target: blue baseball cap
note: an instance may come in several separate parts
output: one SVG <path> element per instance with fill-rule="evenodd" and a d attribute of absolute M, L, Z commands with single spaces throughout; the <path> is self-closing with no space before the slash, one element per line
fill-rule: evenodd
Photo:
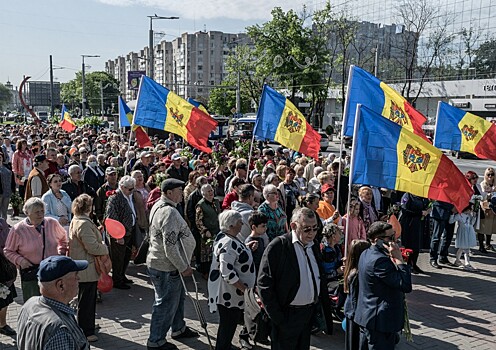
<path fill-rule="evenodd" d="M 38 272 L 38 278 L 40 282 L 48 282 L 53 281 L 62 277 L 71 272 L 81 271 L 86 269 L 88 266 L 88 262 L 85 260 L 73 260 L 72 258 L 64 256 L 51 256 L 41 261 Z"/>

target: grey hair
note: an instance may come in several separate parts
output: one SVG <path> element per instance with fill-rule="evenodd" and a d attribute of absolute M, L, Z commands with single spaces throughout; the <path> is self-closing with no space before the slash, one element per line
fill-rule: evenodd
<path fill-rule="evenodd" d="M 219 215 L 219 222 L 220 230 L 224 232 L 225 232 L 229 231 L 231 227 L 235 225 L 239 220 L 242 220 L 242 217 L 240 213 L 234 210 L 226 210 Z"/>
<path fill-rule="evenodd" d="M 88 156 L 88 161 L 89 163 L 90 159 L 95 159 L 93 160 L 97 161 L 97 159 L 95 155 L 91 154 Z"/>
<path fill-rule="evenodd" d="M 207 177 L 203 176 L 199 176 L 196 180 L 195 183 L 197 187 L 199 187 L 207 183 L 208 181 Z"/>
<path fill-rule="evenodd" d="M 270 192 L 272 192 L 277 191 L 277 187 L 275 185 L 269 184 L 265 186 L 264 187 L 262 192 L 265 199 L 267 199 L 269 191 Z"/>
<path fill-rule="evenodd" d="M 131 188 L 129 187 L 134 187 L 136 184 L 136 180 L 132 177 L 128 175 L 124 175 L 119 181 L 119 188 L 124 187 Z"/>
<path fill-rule="evenodd" d="M 130 175 L 131 175 L 131 177 L 135 178 L 136 173 L 137 174 L 139 174 L 143 175 L 142 171 L 140 170 L 136 170 L 132 171 Z"/>
<path fill-rule="evenodd" d="M 315 212 L 310 209 L 306 207 L 302 207 L 295 210 L 293 212 L 291 219 L 291 223 L 296 222 L 301 222 L 303 218 L 307 218 L 310 219 L 315 218 Z"/>
<path fill-rule="evenodd" d="M 272 184 L 272 183 L 277 176 L 277 175 L 275 172 L 270 174 L 266 177 L 265 184 L 266 185 Z M 264 196 L 265 198 L 265 195 Z"/>
<path fill-rule="evenodd" d="M 203 197 L 204 195 L 205 197 L 207 190 L 212 189 L 214 188 L 209 184 L 208 183 L 203 185 L 202 185 L 200 190 Z"/>
<path fill-rule="evenodd" d="M 41 198 L 35 197 L 30 197 L 25 203 L 23 207 L 23 211 L 25 215 L 29 215 L 34 209 L 36 207 L 43 207 L 41 208 L 45 209 L 45 204 Z"/>
<path fill-rule="evenodd" d="M 75 164 L 71 165 L 68 169 L 68 174 L 71 175 L 73 174 L 75 170 L 80 169 L 79 165 Z"/>
<path fill-rule="evenodd" d="M 324 171 L 323 167 L 319 166 L 318 166 L 314 168 L 313 173 L 316 178 L 320 173 Z"/>

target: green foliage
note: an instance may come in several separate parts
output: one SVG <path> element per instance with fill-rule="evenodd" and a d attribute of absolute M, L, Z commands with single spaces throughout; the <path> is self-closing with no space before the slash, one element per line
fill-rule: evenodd
<path fill-rule="evenodd" d="M 236 107 L 236 91 L 231 89 L 225 88 L 215 88 L 210 92 L 208 107 L 209 105 L 209 112 L 212 113 L 226 116 L 231 114 L 231 109 Z M 222 85 L 229 86 L 229 82 L 223 80 Z"/>
<path fill-rule="evenodd" d="M 114 77 L 103 71 L 85 73 L 85 93 L 90 112 L 91 110 L 94 114 L 96 111 L 101 113 L 101 100 L 100 81 L 103 87 L 104 107 L 104 111 L 111 107 L 112 103 L 117 103 L 118 96 L 120 95 L 119 86 L 119 82 Z M 82 93 L 81 72 L 77 72 L 74 79 L 66 83 L 61 84 L 61 99 L 68 107 L 68 108 L 73 110 L 77 107 L 81 107 L 82 97 Z"/>
<path fill-rule="evenodd" d="M 101 117 L 102 116 L 92 116 L 88 117 L 76 119 L 73 119 L 76 125 L 76 126 L 81 127 L 85 126 L 96 127 L 101 126 L 105 123 L 104 122 Z"/>
<path fill-rule="evenodd" d="M 472 66 L 475 67 L 477 74 L 485 74 L 493 76 L 496 71 L 496 38 L 491 38 L 480 45 L 478 49 L 474 50 L 475 55 L 475 59 L 473 61 Z"/>
<path fill-rule="evenodd" d="M 13 208 L 21 208 L 24 202 L 22 197 L 16 192 L 14 193 L 13 193 L 10 199 L 10 203 Z"/>
<path fill-rule="evenodd" d="M 2 84 L 0 82 L 0 111 L 5 109 L 4 108 L 4 107 L 9 104 L 12 98 L 12 92 L 6 87 Z"/>

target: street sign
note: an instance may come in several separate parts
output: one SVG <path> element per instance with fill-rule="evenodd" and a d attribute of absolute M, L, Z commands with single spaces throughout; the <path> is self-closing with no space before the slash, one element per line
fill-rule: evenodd
<path fill-rule="evenodd" d="M 298 107 L 306 108 L 310 107 L 311 104 L 307 102 L 300 102 L 299 104 L 298 102 Z"/>

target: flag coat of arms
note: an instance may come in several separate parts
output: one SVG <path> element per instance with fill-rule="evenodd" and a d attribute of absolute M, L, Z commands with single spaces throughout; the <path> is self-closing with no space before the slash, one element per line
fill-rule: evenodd
<path fill-rule="evenodd" d="M 321 137 L 318 132 L 313 129 L 299 110 L 294 105 L 294 104 L 268 85 L 265 85 L 263 90 L 253 134 L 259 138 L 279 142 L 281 145 L 317 159 L 320 149 L 320 141 Z"/>
<path fill-rule="evenodd" d="M 141 148 L 150 147 L 154 147 L 148 135 L 142 126 L 133 125 L 133 113 L 129 107 L 124 101 L 120 95 L 119 97 L 119 126 L 122 127 L 131 126 L 132 124 L 132 129 L 135 133 L 135 137 L 139 147 Z"/>
<path fill-rule="evenodd" d="M 399 93 L 370 73 L 356 66 L 352 66 L 350 72 L 350 82 L 346 100 L 347 107 L 346 113 L 343 117 L 343 136 L 353 136 L 354 122 L 357 104 L 361 104 L 368 107 L 376 113 L 388 119 L 406 129 L 422 137 L 427 140 L 424 132 L 422 126 L 426 121 L 426 117 L 419 112 L 402 96 Z"/>
<path fill-rule="evenodd" d="M 480 158 L 496 160 L 496 125 L 480 117 L 450 105 L 444 102 L 439 103 L 436 125 L 434 144 L 438 148 L 456 151 L 468 152 L 476 155 Z"/>
<path fill-rule="evenodd" d="M 217 126 L 217 122 L 208 114 L 188 102 L 168 89 L 154 81 L 147 76 L 143 76 L 141 80 L 134 117 L 134 124 L 164 130 L 179 135 L 192 146 L 202 151 L 210 153 L 213 151 L 207 145 L 209 135 Z"/>
<path fill-rule="evenodd" d="M 380 118 L 375 112 L 365 106 L 361 106 L 356 134 L 354 141 L 352 182 L 358 184 L 367 184 L 411 193 L 418 196 L 446 202 L 454 204 L 459 212 L 467 207 L 473 193 L 473 189 L 465 177 L 450 159 L 444 155 L 441 151 L 419 136 L 384 118 Z"/>
<path fill-rule="evenodd" d="M 75 124 L 75 123 L 67 110 L 65 106 L 65 104 L 63 104 L 61 110 L 61 119 L 59 123 L 59 126 L 63 128 L 64 130 L 68 132 L 72 132 L 77 128 Z"/>

